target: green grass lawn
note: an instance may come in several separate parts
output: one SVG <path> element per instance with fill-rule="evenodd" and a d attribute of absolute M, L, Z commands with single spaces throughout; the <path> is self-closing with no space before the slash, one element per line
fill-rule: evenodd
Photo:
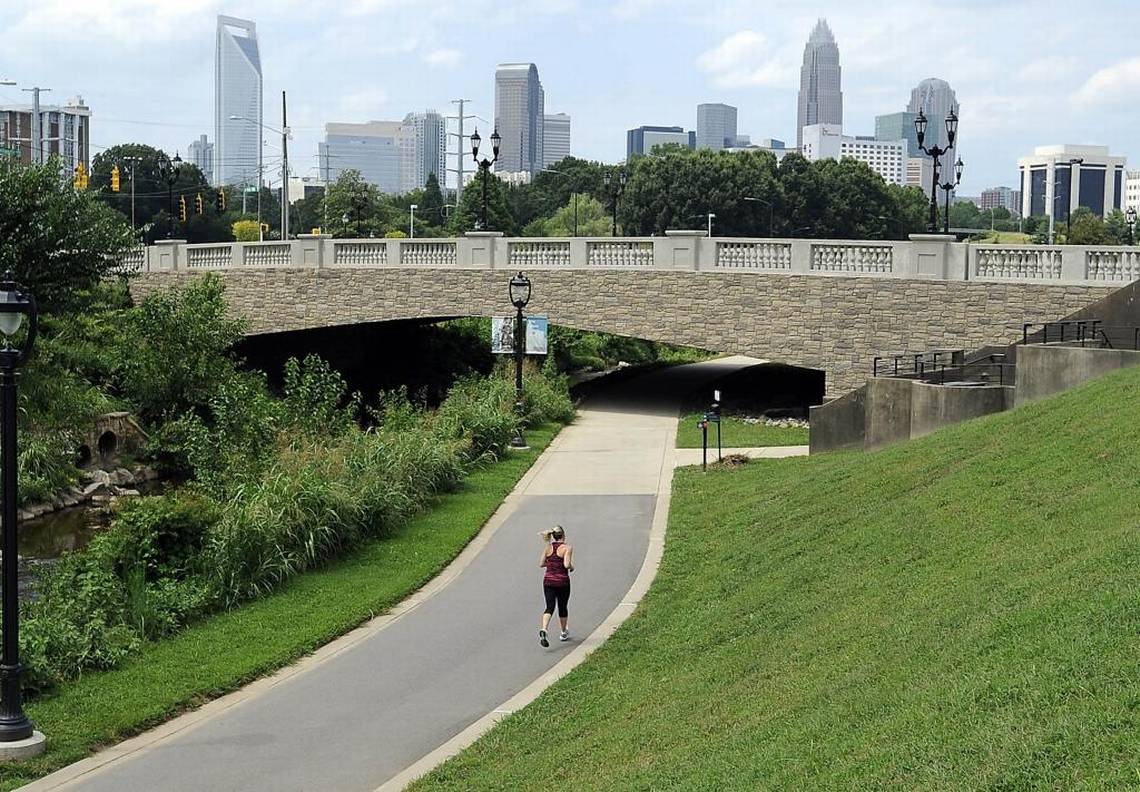
<path fill-rule="evenodd" d="M 808 432 L 807 428 L 769 426 L 762 423 L 754 424 L 746 423 L 738 417 L 724 415 L 721 426 L 723 448 L 740 448 L 797 445 L 806 445 L 808 441 Z M 683 416 L 680 420 L 677 436 L 677 448 L 700 448 L 702 444 L 702 433 L 697 424 L 703 417 L 704 412 L 694 412 Z M 716 425 L 709 423 L 709 448 L 716 448 Z"/>
<path fill-rule="evenodd" d="M 89 675 L 27 705 L 28 714 L 48 738 L 48 750 L 42 757 L 21 765 L 0 765 L 0 790 L 10 790 L 87 755 L 95 748 L 129 736 L 290 663 L 394 605 L 436 575 L 470 541 L 557 432 L 556 427 L 544 426 L 526 430 L 531 450 L 510 453 L 497 463 L 479 468 L 466 479 L 458 491 L 438 497 L 433 505 L 388 538 L 370 541 L 347 558 L 296 578 L 275 594 L 206 620 L 170 639 L 152 644 L 116 670 Z"/>
<path fill-rule="evenodd" d="M 759 462 L 705 474 L 693 467 L 677 472 L 663 563 L 651 590 L 630 620 L 581 666 L 413 789 L 543 789 L 551 783 L 574 790 L 904 790 L 1137 789 L 1140 785 L 1140 370 L 1132 368 L 1040 403 L 963 424 L 874 454 L 846 453 Z"/>

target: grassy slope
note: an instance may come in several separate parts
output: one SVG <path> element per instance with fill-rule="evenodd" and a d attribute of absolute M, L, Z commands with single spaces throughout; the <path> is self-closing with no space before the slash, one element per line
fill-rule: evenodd
<path fill-rule="evenodd" d="M 721 429 L 723 448 L 743 448 L 794 445 L 808 445 L 808 432 L 807 428 L 789 427 L 774 427 L 763 424 L 750 424 L 731 416 L 723 416 Z M 697 425 L 703 416 L 703 412 L 695 412 L 683 416 L 680 420 L 677 435 L 677 448 L 700 448 L 702 444 L 702 434 Z M 716 424 L 710 424 L 708 441 L 711 448 L 716 448 Z"/>
<path fill-rule="evenodd" d="M 1140 369 L 1133 368 L 1038 404 L 971 422 L 874 454 L 853 453 L 761 462 L 704 475 L 692 468 L 677 472 L 665 559 L 652 589 L 635 614 L 591 659 L 414 789 L 542 789 L 554 778 L 571 789 L 1095 789 L 1140 787 L 1140 421 Z"/>
<path fill-rule="evenodd" d="M 90 675 L 28 705 L 29 716 L 48 737 L 48 752 L 39 759 L 22 766 L 0 766 L 0 790 L 12 789 L 84 756 L 94 748 L 130 735 L 285 665 L 391 607 L 432 578 L 470 541 L 558 431 L 549 425 L 526 431 L 531 450 L 512 453 L 501 461 L 474 471 L 458 491 L 439 497 L 434 505 L 389 538 L 369 542 L 349 557 L 326 568 L 300 576 L 274 595 L 212 618 L 168 640 L 149 645 L 140 654 L 116 670 Z"/>

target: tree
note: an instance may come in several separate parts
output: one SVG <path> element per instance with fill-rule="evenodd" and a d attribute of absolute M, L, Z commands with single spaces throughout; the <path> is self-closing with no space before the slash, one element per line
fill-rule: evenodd
<path fill-rule="evenodd" d="M 1109 244 L 1110 237 L 1104 221 L 1096 215 L 1087 207 L 1080 207 L 1072 213 L 1071 222 L 1065 225 L 1066 233 L 1065 244 L 1093 245 L 1102 245 Z"/>
<path fill-rule="evenodd" d="M 888 228 L 892 239 L 907 239 L 910 234 L 923 232 L 927 229 L 929 204 L 928 198 L 921 188 L 911 185 L 905 187 L 895 184 L 888 184 L 888 190 L 896 207 L 894 213 L 894 223 Z"/>
<path fill-rule="evenodd" d="M 232 226 L 232 234 L 234 239 L 239 242 L 251 242 L 258 241 L 261 235 L 258 222 L 253 219 L 242 219 L 234 222 Z"/>
<path fill-rule="evenodd" d="M 1126 216 L 1124 212 L 1117 208 L 1111 211 L 1104 219 L 1104 224 L 1108 240 L 1107 244 L 1120 245 L 1128 244 L 1129 240 L 1129 233 Z"/>
<path fill-rule="evenodd" d="M 342 238 L 382 237 L 386 231 L 395 226 L 392 216 L 393 212 L 390 202 L 385 198 L 376 186 L 365 181 L 358 170 L 348 169 L 341 172 L 334 184 L 328 187 L 326 198 L 326 210 L 331 233 Z"/>
<path fill-rule="evenodd" d="M 100 281 L 119 271 L 121 255 L 136 244 L 135 237 L 121 215 L 101 202 L 93 191 L 77 191 L 68 179 L 60 179 L 60 161 L 54 157 L 43 165 L 24 165 L 13 159 L 0 159 L 0 272 L 11 270 L 18 281 L 26 285 L 45 309 L 56 310 L 75 305 L 83 293 L 93 289 Z"/>
<path fill-rule="evenodd" d="M 445 200 L 435 173 L 430 173 L 425 184 L 422 201 L 419 206 L 418 213 L 429 226 L 440 227 L 444 225 L 446 220 L 444 210 Z"/>
<path fill-rule="evenodd" d="M 324 196 L 320 194 L 314 194 L 301 199 L 292 204 L 290 211 L 290 225 L 294 233 L 308 233 L 312 228 L 324 226 L 323 206 Z"/>
<path fill-rule="evenodd" d="M 465 186 L 458 208 L 452 213 L 448 229 L 457 234 L 479 229 L 482 216 L 483 189 L 486 184 L 488 214 L 487 230 L 499 231 L 508 236 L 515 234 L 516 225 L 508 207 L 506 195 L 507 191 L 504 183 L 487 169 L 480 169 L 473 180 Z"/>
<path fill-rule="evenodd" d="M 611 218 L 602 203 L 588 194 L 571 197 L 567 205 L 561 208 L 548 218 L 534 220 L 523 229 L 523 236 L 562 237 L 578 236 L 591 237 L 610 236 L 612 231 Z M 575 197 L 578 203 L 575 207 Z"/>

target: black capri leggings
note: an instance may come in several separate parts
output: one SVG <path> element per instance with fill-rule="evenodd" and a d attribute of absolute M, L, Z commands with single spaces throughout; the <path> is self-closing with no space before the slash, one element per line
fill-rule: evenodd
<path fill-rule="evenodd" d="M 545 600 L 545 608 L 544 613 L 553 615 L 556 603 L 558 608 L 558 615 L 563 618 L 567 617 L 568 613 L 568 602 L 570 595 L 570 585 L 554 586 L 544 584 L 543 588 Z"/>

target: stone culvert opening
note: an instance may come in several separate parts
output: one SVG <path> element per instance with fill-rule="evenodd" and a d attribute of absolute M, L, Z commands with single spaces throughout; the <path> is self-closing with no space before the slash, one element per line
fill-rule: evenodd
<path fill-rule="evenodd" d="M 86 467 L 92 462 L 92 455 L 91 448 L 86 444 L 82 444 L 77 451 L 76 463 L 78 467 Z"/>
<path fill-rule="evenodd" d="M 106 461 L 114 457 L 118 447 L 118 439 L 115 433 L 109 430 L 104 432 L 99 436 L 97 450 L 101 461 Z"/>

